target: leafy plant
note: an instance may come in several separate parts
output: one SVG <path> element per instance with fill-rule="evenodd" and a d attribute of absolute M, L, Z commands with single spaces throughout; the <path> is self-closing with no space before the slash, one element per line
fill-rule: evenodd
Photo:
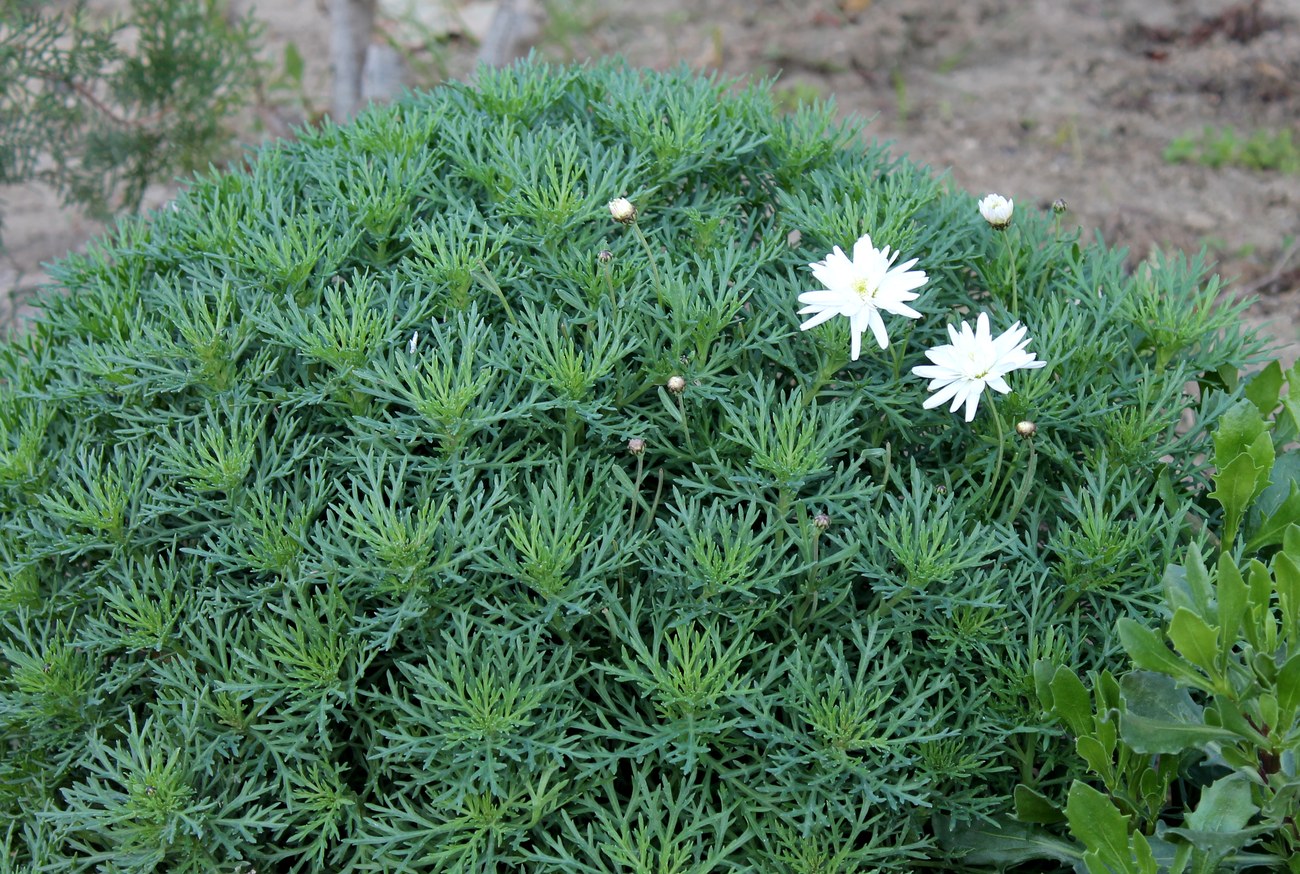
<path fill-rule="evenodd" d="M 1041 661 L 1087 673 L 1121 669 L 1117 619 L 1147 622 L 1161 602 L 1160 572 L 1221 524 L 1209 432 L 1253 393 L 1234 379 L 1263 350 L 1240 326 L 1240 304 L 1211 301 L 1199 259 L 1169 259 L 1128 277 L 1123 253 L 1063 236 L 1049 217 L 1022 210 L 1000 240 L 968 197 L 811 106 L 783 116 L 768 86 L 601 66 L 574 69 L 526 62 L 264 148 L 241 170 L 197 177 L 169 210 L 125 221 L 88 251 L 61 261 L 34 330 L 0 349 L 0 789 L 9 867 L 20 870 L 543 871 L 862 871 L 975 864 L 968 841 L 977 825 L 1009 817 L 1018 783 L 1057 807 L 1088 770 L 1039 706 L 1033 668 Z M 808 266 L 868 234 L 925 273 L 912 317 L 889 315 L 889 343 L 850 360 L 850 318 L 800 330 L 799 297 L 817 282 Z M 1019 320 L 1045 366 L 992 382 L 971 419 L 931 406 L 916 368 L 978 310 L 1004 332 Z"/>
<path fill-rule="evenodd" d="M 1208 566 L 1194 543 L 1184 564 L 1170 566 L 1164 577 L 1166 621 L 1158 632 L 1136 618 L 1120 618 L 1116 630 L 1133 667 L 1117 680 L 1108 670 L 1094 675 L 1091 695 L 1071 668 L 1039 662 L 1034 670 L 1042 707 L 1063 723 L 1101 790 L 1075 780 L 1063 809 L 1026 786 L 1017 787 L 1016 806 L 1020 822 L 1050 824 L 1066 822 L 1080 849 L 1039 834 L 1054 858 L 1077 856 L 1091 872 L 1217 871 L 1259 867 L 1300 871 L 1300 836 L 1295 819 L 1300 802 L 1300 601 L 1300 488 L 1295 451 L 1274 459 L 1275 444 L 1283 447 L 1300 435 L 1294 387 L 1300 384 L 1299 369 L 1285 371 L 1275 362 L 1252 379 L 1243 398 L 1222 418 L 1215 435 L 1215 497 L 1225 510 L 1219 559 Z M 1237 536 L 1242 519 L 1250 519 L 1249 538 Z M 1009 842 L 1003 849 L 1019 856 L 1022 845 Z"/>

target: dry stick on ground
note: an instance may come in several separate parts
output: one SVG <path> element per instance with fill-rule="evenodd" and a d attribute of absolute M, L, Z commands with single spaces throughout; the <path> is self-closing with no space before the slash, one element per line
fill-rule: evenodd
<path fill-rule="evenodd" d="M 362 73 L 375 18 L 376 0 L 330 0 L 329 10 L 330 22 L 330 50 L 333 69 L 333 88 L 332 115 L 336 122 L 343 123 L 362 107 Z"/>
<path fill-rule="evenodd" d="M 503 66 L 522 56 L 541 34 L 543 11 L 534 0 L 501 0 L 478 52 L 477 60 L 482 64 L 493 67 Z"/>
<path fill-rule="evenodd" d="M 1290 262 L 1300 246 L 1300 239 L 1291 243 L 1283 252 L 1271 271 L 1264 276 L 1241 286 L 1238 291 L 1238 296 L 1246 296 L 1269 288 L 1288 274 Z"/>

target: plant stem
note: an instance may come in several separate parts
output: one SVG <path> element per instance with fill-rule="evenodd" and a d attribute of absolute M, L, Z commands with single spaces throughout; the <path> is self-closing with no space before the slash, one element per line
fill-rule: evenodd
<path fill-rule="evenodd" d="M 1010 312 L 1014 317 L 1018 309 L 1017 276 L 1017 270 L 1015 257 L 1009 237 L 1009 232 L 1004 231 L 1002 235 L 1007 252 L 1008 262 L 1008 270 L 1010 274 L 1011 294 L 1011 303 Z"/>
<path fill-rule="evenodd" d="M 654 497 L 648 514 L 646 518 L 646 532 L 648 533 L 650 528 L 654 521 L 655 514 L 660 500 L 663 483 L 663 472 L 662 468 L 658 472 L 658 480 Z"/>
<path fill-rule="evenodd" d="M 518 324 L 513 312 L 503 291 L 492 275 L 487 269 L 486 265 L 480 262 L 481 272 L 475 274 L 498 298 L 502 303 L 509 321 L 513 324 Z"/>
<path fill-rule="evenodd" d="M 1031 439 L 1029 443 L 1029 455 L 1020 485 L 1013 497 L 1011 506 L 1007 514 L 1007 522 L 1013 522 L 1020 511 L 1028 494 L 1030 488 L 1033 483 L 1036 469 L 1036 452 Z"/>
<path fill-rule="evenodd" d="M 1003 460 L 1004 445 L 1005 439 L 1004 430 L 996 404 L 991 401 L 989 405 L 993 416 L 997 431 L 997 451 L 993 475 L 989 481 L 993 490 L 990 495 L 997 491 Z M 996 505 L 990 503 L 990 508 Z"/>
<path fill-rule="evenodd" d="M 641 230 L 638 223 L 634 221 L 630 224 L 647 256 L 652 271 L 656 292 L 657 301 L 662 309 L 665 301 L 662 283 L 654 254 L 644 234 Z"/>
<path fill-rule="evenodd" d="M 636 477 L 632 498 L 632 505 L 629 528 L 631 534 L 635 534 L 636 526 L 636 522 L 640 500 L 640 488 L 644 478 L 643 463 L 643 456 L 638 454 Z"/>
<path fill-rule="evenodd" d="M 681 420 L 682 429 L 686 440 L 686 444 L 689 451 L 694 452 L 692 439 L 684 405 L 684 399 L 682 394 L 678 394 L 677 398 Z"/>

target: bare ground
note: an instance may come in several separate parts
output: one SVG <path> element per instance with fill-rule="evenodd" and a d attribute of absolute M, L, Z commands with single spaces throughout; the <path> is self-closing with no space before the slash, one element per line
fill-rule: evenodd
<path fill-rule="evenodd" d="M 1059 197 L 1069 202 L 1068 218 L 1141 260 L 1157 248 L 1195 252 L 1206 246 L 1232 293 L 1259 297 L 1248 317 L 1278 339 L 1286 363 L 1300 357 L 1296 315 L 1300 300 L 1300 173 L 1167 161 L 1164 151 L 1175 137 L 1227 126 L 1245 136 L 1259 130 L 1289 133 L 1300 145 L 1300 0 L 765 0 L 550 0 L 538 50 L 561 61 L 619 53 L 635 64 L 663 68 L 680 63 L 730 74 L 772 76 L 790 100 L 834 96 L 839 111 L 872 118 L 866 131 L 921 163 L 950 172 L 954 183 L 977 194 L 994 191 L 1043 208 Z M 413 84 L 430 84 L 431 73 L 461 77 L 471 71 L 477 43 L 497 4 L 480 0 L 392 0 L 382 33 L 405 53 Z M 6 251 L 0 261 L 0 287 L 23 292 L 43 280 L 40 264 L 81 246 L 99 227 L 58 205 L 49 191 L 28 185 L 3 192 Z M 323 108 L 328 84 L 327 22 L 318 0 L 258 3 L 272 58 L 292 41 L 307 61 L 308 106 L 280 107 L 271 127 L 301 122 L 314 101 Z M 158 186 L 149 199 L 159 204 L 172 194 L 170 186 Z"/>

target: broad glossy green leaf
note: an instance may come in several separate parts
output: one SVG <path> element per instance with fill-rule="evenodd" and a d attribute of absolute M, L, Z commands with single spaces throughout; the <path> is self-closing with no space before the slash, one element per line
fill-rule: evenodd
<path fill-rule="evenodd" d="M 1043 794 L 1023 784 L 1015 786 L 1013 796 L 1016 817 L 1019 822 L 1049 825 L 1064 822 L 1066 818 L 1065 812 Z"/>
<path fill-rule="evenodd" d="M 1274 360 L 1261 371 L 1252 376 L 1244 389 L 1243 394 L 1256 408 L 1262 417 L 1267 417 L 1279 404 L 1283 382 L 1283 372 L 1279 361 Z"/>
<path fill-rule="evenodd" d="M 1300 522 L 1300 483 L 1292 481 L 1285 484 L 1290 491 L 1288 496 L 1268 515 L 1253 526 L 1245 551 L 1251 553 L 1263 548 L 1281 543 L 1285 530 L 1290 526 Z"/>
<path fill-rule="evenodd" d="M 1264 418 L 1254 404 L 1243 398 L 1227 410 L 1221 417 L 1213 436 L 1215 448 L 1215 467 L 1222 469 L 1239 455 L 1247 450 L 1267 428 Z"/>
<path fill-rule="evenodd" d="M 1132 860 L 1128 827 L 1128 818 L 1119 811 L 1108 796 L 1079 781 L 1074 781 L 1068 791 L 1066 812 L 1071 834 L 1092 852 L 1096 853 L 1100 861 L 1123 872 Z"/>
<path fill-rule="evenodd" d="M 1134 671 L 1122 678 L 1121 687 L 1126 707 L 1121 715 L 1120 726 L 1121 737 L 1134 751 L 1145 754 L 1176 753 L 1187 749 L 1200 748 L 1209 742 L 1235 740 L 1235 735 L 1225 729 L 1204 724 L 1204 709 L 1193 701 L 1187 689 L 1177 686 L 1173 678 L 1164 674 L 1147 671 Z"/>
<path fill-rule="evenodd" d="M 1245 512 L 1254 496 L 1260 471 L 1255 461 L 1247 453 L 1243 452 L 1221 467 L 1214 476 L 1215 488 L 1208 496 L 1221 503 L 1225 513 L 1225 538 L 1232 539 Z"/>
<path fill-rule="evenodd" d="M 1275 555 L 1273 563 L 1273 577 L 1278 599 L 1278 606 L 1286 639 L 1294 644 L 1300 644 L 1300 636 L 1297 632 L 1300 627 L 1300 568 L 1290 554 L 1284 551 Z"/>
<path fill-rule="evenodd" d="M 1193 543 L 1189 547 L 1184 565 L 1168 565 L 1162 577 L 1162 583 L 1170 608 L 1175 610 L 1181 606 L 1207 616 L 1212 595 L 1211 580 L 1197 544 Z"/>
<path fill-rule="evenodd" d="M 1284 720 L 1289 719 L 1289 724 L 1294 724 L 1297 715 L 1296 711 L 1300 706 L 1300 651 L 1289 658 L 1279 671 L 1276 681 L 1279 709 Z"/>
<path fill-rule="evenodd" d="M 1300 522 L 1287 528 L 1283 535 L 1283 550 L 1297 560 L 1300 560 Z"/>
<path fill-rule="evenodd" d="M 1107 747 L 1095 736 L 1089 735 L 1079 737 L 1076 741 L 1075 750 L 1088 766 L 1091 771 L 1104 779 L 1109 779 L 1113 770 L 1114 745 Z"/>
<path fill-rule="evenodd" d="M 1197 614 L 1186 608 L 1179 608 L 1175 613 L 1170 623 L 1167 635 L 1179 653 L 1193 664 L 1203 669 L 1212 678 L 1217 680 L 1219 676 L 1217 664 L 1220 649 L 1217 629 L 1211 626 Z"/>
<path fill-rule="evenodd" d="M 1093 724 L 1092 699 L 1083 683 L 1070 668 L 1060 667 L 1055 673 L 1050 685 L 1053 698 L 1053 710 L 1066 724 L 1075 736 L 1080 736 L 1089 732 Z"/>
<path fill-rule="evenodd" d="M 1190 829 L 1205 832 L 1227 832 L 1242 829 L 1260 809 L 1252 803 L 1250 788 L 1245 778 L 1240 775 L 1228 775 L 1217 780 L 1202 792 L 1197 808 L 1185 817 L 1185 826 Z"/>
<path fill-rule="evenodd" d="M 1160 868 L 1147 837 L 1140 832 L 1135 832 L 1132 836 L 1132 850 L 1134 863 L 1139 874 L 1157 874 Z"/>
<path fill-rule="evenodd" d="M 1274 588 L 1272 576 L 1267 566 L 1257 559 L 1252 559 L 1248 572 L 1248 601 L 1251 607 L 1267 607 L 1271 605 Z"/>
<path fill-rule="evenodd" d="M 1204 679 L 1193 667 L 1168 648 L 1160 634 L 1127 617 L 1118 620 L 1117 627 L 1121 643 L 1137 667 L 1150 671 L 1157 671 L 1199 685 L 1204 685 Z"/>
<path fill-rule="evenodd" d="M 957 824 L 952 818 L 936 816 L 934 820 L 934 830 L 940 846 L 947 851 L 961 850 L 965 864 L 994 866 L 1000 868 L 1044 859 L 1072 865 L 1081 859 L 1083 850 L 1051 834 L 1041 826 L 1019 823 L 1008 819 L 992 824 L 985 822 Z"/>
<path fill-rule="evenodd" d="M 1247 586 L 1230 554 L 1224 553 L 1219 558 L 1216 582 L 1217 621 L 1220 631 L 1221 654 L 1226 655 L 1238 639 L 1242 619 L 1245 613 L 1247 598 Z"/>
<path fill-rule="evenodd" d="M 1261 832 L 1261 828 L 1247 828 L 1247 824 L 1260 810 L 1252 801 L 1250 787 L 1245 777 L 1239 774 L 1232 774 L 1221 778 L 1204 790 L 1195 810 L 1186 815 L 1183 828 L 1168 828 L 1163 834 L 1181 837 L 1209 856 L 1215 863 L 1254 840 Z"/>
<path fill-rule="evenodd" d="M 1255 489 L 1252 496 L 1252 500 L 1260 495 L 1267 487 L 1271 481 L 1271 476 L 1275 461 L 1275 448 L 1270 434 L 1260 434 L 1247 450 L 1257 469 Z"/>
<path fill-rule="evenodd" d="M 1051 684 L 1053 678 L 1059 666 L 1049 660 L 1039 659 L 1034 662 L 1032 670 L 1036 693 L 1041 707 L 1044 712 L 1050 712 L 1053 706 Z"/>

